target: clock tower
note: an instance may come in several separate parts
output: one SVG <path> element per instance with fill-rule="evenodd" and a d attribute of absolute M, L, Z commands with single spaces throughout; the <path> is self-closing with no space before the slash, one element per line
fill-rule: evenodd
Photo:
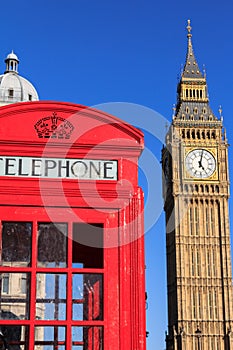
<path fill-rule="evenodd" d="M 171 125 L 166 136 L 166 143 L 162 151 L 164 209 L 166 214 L 167 283 L 168 287 L 168 332 L 166 338 L 166 350 L 233 350 L 233 297 L 228 204 L 229 192 L 228 144 L 223 126 L 220 109 L 220 119 L 214 115 L 209 105 L 206 78 L 200 70 L 193 51 L 190 21 L 188 21 L 187 31 L 188 45 L 185 65 L 177 89 L 178 96 Z"/>

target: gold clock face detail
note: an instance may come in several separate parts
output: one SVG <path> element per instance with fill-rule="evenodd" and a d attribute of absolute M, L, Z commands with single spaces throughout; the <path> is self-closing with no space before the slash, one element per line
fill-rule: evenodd
<path fill-rule="evenodd" d="M 194 149 L 188 153 L 185 160 L 185 165 L 188 172 L 191 176 L 200 179 L 202 179 L 210 177 L 215 172 L 216 168 L 216 161 L 214 155 L 210 152 L 205 149 Z"/>

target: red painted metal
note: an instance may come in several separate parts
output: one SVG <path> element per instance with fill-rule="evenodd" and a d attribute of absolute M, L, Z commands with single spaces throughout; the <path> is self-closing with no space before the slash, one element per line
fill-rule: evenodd
<path fill-rule="evenodd" d="M 0 320 L 0 327 L 13 327 L 18 325 L 27 327 L 24 339 L 13 339 L 11 343 L 21 344 L 21 350 L 31 350 L 50 343 L 54 349 L 68 350 L 72 349 L 95 350 L 145 350 L 145 292 L 144 269 L 143 206 L 143 195 L 138 185 L 137 169 L 139 156 L 143 148 L 143 136 L 140 131 L 114 117 L 93 109 L 78 105 L 48 101 L 16 104 L 0 108 L 0 165 L 5 173 L 0 178 L 0 215 L 1 227 L 7 222 L 15 223 L 27 222 L 32 224 L 31 242 L 32 246 L 30 263 L 26 265 L 18 262 L 11 264 L 1 259 L 0 273 L 26 273 L 30 276 L 29 293 L 29 318 Z M 91 179 L 49 178 L 39 176 L 39 166 L 41 158 L 58 159 L 88 159 L 105 161 L 104 179 L 95 180 Z M 38 264 L 38 223 L 52 223 L 67 223 L 68 234 L 65 263 L 62 258 L 53 264 L 48 262 Z M 103 237 L 103 263 L 101 267 L 102 255 L 98 249 L 84 250 L 84 266 L 75 260 L 73 237 L 74 225 L 79 223 L 94 224 L 98 227 L 102 227 Z M 54 275 L 54 296 L 47 297 L 44 288 L 44 295 L 38 297 L 38 282 L 46 284 Z M 79 297 L 73 297 L 75 286 L 73 275 L 82 281 L 85 293 Z M 32 174 L 27 173 L 23 164 L 25 157 L 34 158 Z M 55 306 L 55 319 L 45 317 L 50 300 Z M 113 159 L 117 161 L 117 179 L 113 180 L 109 174 Z M 83 304 L 82 317 L 74 317 L 74 308 Z M 1 297 L 1 310 L 7 307 L 2 292 Z M 37 327 L 53 327 L 53 331 L 47 332 L 48 328 L 40 328 L 40 335 Z M 41 320 L 37 315 L 39 308 L 45 310 L 41 314 Z M 94 252 L 92 257 L 85 259 L 85 251 L 90 255 Z M 66 286 L 59 284 L 63 277 L 66 281 Z M 98 275 L 102 275 L 103 283 L 99 282 Z M 68 170 L 59 170 L 68 174 Z M 52 167 L 56 163 L 49 162 Z M 16 175 L 16 162 L 18 167 Z M 47 338 L 43 339 L 46 332 Z"/>

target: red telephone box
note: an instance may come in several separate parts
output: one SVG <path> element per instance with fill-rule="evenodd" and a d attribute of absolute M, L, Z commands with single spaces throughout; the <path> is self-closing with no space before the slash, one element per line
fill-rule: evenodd
<path fill-rule="evenodd" d="M 143 135 L 139 130 L 105 113 L 75 104 L 51 102 L 29 102 L 0 107 L 0 200 L 1 240 L 0 291 L 0 348 L 12 350 L 56 350 L 145 350 L 145 295 L 144 272 L 143 203 L 143 194 L 138 186 L 137 171 L 138 159 L 143 148 Z"/>

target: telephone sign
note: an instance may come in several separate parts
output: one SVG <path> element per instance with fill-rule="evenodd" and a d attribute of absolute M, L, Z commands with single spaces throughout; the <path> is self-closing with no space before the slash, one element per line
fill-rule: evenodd
<path fill-rule="evenodd" d="M 22 157 L 14 156 L 16 157 L 8 156 L 0 156 L 0 176 L 30 177 L 55 178 L 77 179 L 100 180 L 117 180 L 117 160 L 101 160 L 79 159 L 70 159 L 48 158 Z"/>

